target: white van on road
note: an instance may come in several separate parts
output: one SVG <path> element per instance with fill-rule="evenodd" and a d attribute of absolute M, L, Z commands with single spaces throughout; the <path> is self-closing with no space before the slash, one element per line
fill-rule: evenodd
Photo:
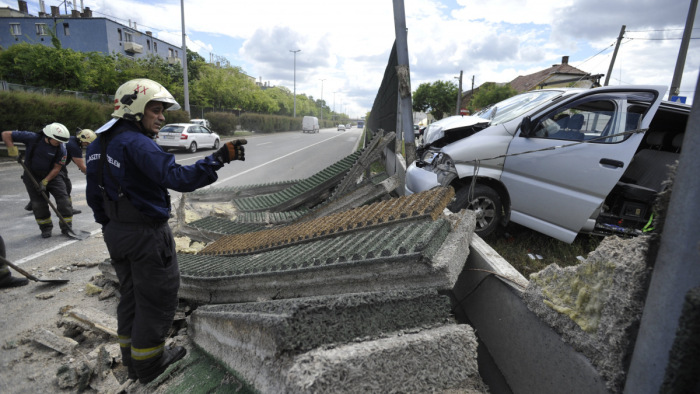
<path fill-rule="evenodd" d="M 609 86 L 592 89 L 548 89 L 526 92 L 502 101 L 472 116 L 456 116 L 443 119 L 430 125 L 424 135 L 424 145 L 417 149 L 418 159 L 408 167 L 405 179 L 405 194 L 417 193 L 441 185 L 455 187 L 456 196 L 449 206 L 454 212 L 466 207 L 477 212 L 477 233 L 484 237 L 511 221 L 571 244 L 579 233 L 610 234 L 639 234 L 645 231 L 651 217 L 654 198 L 664 187 L 668 166 L 678 158 L 690 111 L 690 105 L 661 101 L 667 88 L 660 86 Z"/>
<path fill-rule="evenodd" d="M 302 132 L 307 133 L 305 132 L 315 133 L 319 132 L 319 125 L 318 118 L 313 116 L 304 116 L 302 120 Z"/>

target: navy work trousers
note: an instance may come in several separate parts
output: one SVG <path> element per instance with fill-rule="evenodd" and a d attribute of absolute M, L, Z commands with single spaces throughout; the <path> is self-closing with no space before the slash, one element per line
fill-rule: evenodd
<path fill-rule="evenodd" d="M 166 221 L 161 224 L 125 223 L 112 220 L 104 228 L 104 238 L 114 267 L 119 280 L 121 297 L 117 309 L 119 340 L 125 365 L 132 364 L 138 371 L 139 365 L 152 364 L 162 356 L 167 333 L 172 325 L 178 302 L 177 295 L 180 283 L 180 276 L 175 249 L 175 242 L 170 228 Z"/>

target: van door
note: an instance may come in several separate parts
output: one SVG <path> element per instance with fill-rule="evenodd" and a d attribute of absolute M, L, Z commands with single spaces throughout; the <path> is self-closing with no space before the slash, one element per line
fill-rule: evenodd
<path fill-rule="evenodd" d="M 592 229 L 600 206 L 626 169 L 644 136 L 640 129 L 647 129 L 660 103 L 665 88 L 656 86 L 630 88 L 612 87 L 594 89 L 576 96 L 544 113 L 533 115 L 528 137 L 523 135 L 520 129 L 509 146 L 502 177 L 511 199 L 511 220 L 545 234 L 569 243 L 573 241 L 582 228 Z"/>

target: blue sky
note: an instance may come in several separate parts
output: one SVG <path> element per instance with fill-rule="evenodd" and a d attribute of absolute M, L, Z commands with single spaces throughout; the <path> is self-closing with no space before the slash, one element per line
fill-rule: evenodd
<path fill-rule="evenodd" d="M 606 74 L 612 57 L 615 42 L 622 26 L 627 25 L 609 84 L 649 84 L 670 86 L 691 0 L 404 0 L 412 90 L 422 83 L 440 80 L 457 82 L 456 78 L 462 70 L 464 90 L 470 89 L 473 75 L 475 87 L 487 82 L 509 82 L 518 76 L 532 73 L 561 62 L 563 56 L 569 56 L 569 64 L 592 74 Z M 330 107 L 354 117 L 369 112 L 381 81 L 394 37 L 393 1 L 280 0 L 230 1 L 208 0 L 184 0 L 187 46 L 208 60 L 225 59 L 260 81 L 293 89 L 296 81 L 296 92 L 324 99 Z M 180 0 L 82 0 L 82 5 L 91 9 L 94 16 L 108 17 L 126 25 L 134 21 L 140 30 L 149 30 L 159 38 L 178 45 L 182 42 Z M 700 67 L 700 39 L 691 40 L 681 84 L 681 92 L 691 103 Z M 38 0 L 28 2 L 30 13 L 36 15 L 39 9 Z M 0 7 L 19 8 L 13 0 L 0 0 Z M 696 16 L 693 37 L 700 38 L 700 25 Z M 45 0 L 46 8 L 59 5 L 62 1 Z M 290 50 L 302 50 L 296 54 L 296 78 L 294 71 L 294 55 Z M 75 0 L 75 7 L 80 8 L 81 0 Z"/>

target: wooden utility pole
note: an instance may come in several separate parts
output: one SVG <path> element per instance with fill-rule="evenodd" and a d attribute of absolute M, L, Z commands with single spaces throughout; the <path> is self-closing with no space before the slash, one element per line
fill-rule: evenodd
<path fill-rule="evenodd" d="M 624 35 L 625 30 L 626 26 L 622 24 L 622 27 L 619 36 L 617 40 L 612 59 L 611 60 L 607 74 L 605 79 L 604 86 L 608 86 L 609 81 L 613 68 L 621 41 Z"/>
<path fill-rule="evenodd" d="M 668 99 L 671 100 L 673 96 L 678 96 L 680 92 L 680 85 L 683 71 L 686 59 L 686 56 L 693 27 L 698 1 L 699 0 L 691 0 L 690 8 L 689 9 L 685 27 L 678 56 L 674 73 L 669 93 Z"/>

